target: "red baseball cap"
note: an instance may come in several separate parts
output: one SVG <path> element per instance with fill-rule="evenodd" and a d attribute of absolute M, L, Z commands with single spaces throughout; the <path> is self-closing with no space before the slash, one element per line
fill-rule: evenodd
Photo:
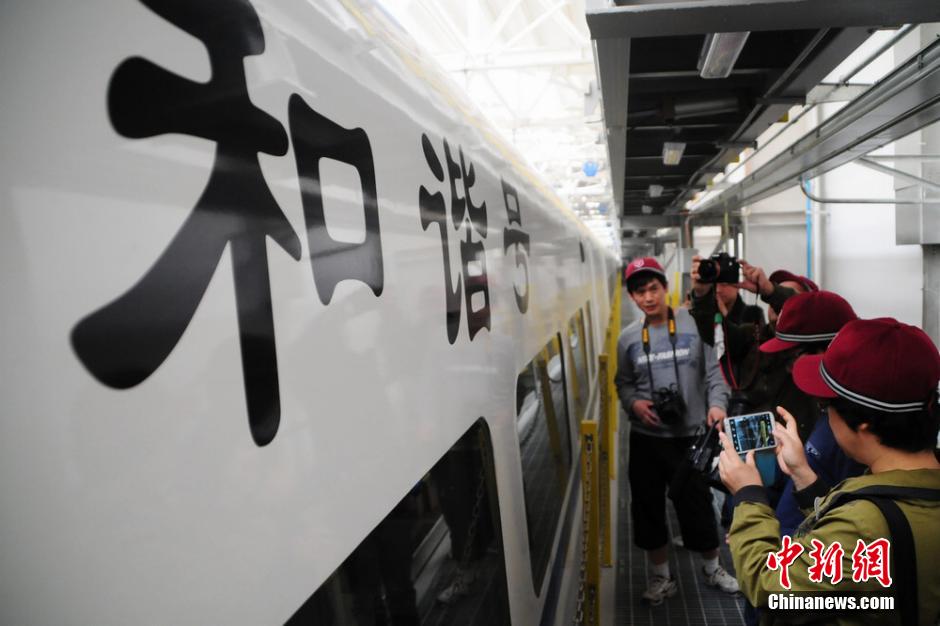
<path fill-rule="evenodd" d="M 818 285 L 810 279 L 804 276 L 795 274 L 786 270 L 775 270 L 769 277 L 769 279 L 772 283 L 777 284 L 784 282 L 795 282 L 801 285 L 806 292 L 812 292 L 819 291 Z"/>
<path fill-rule="evenodd" d="M 662 277 L 664 281 L 667 280 L 665 272 L 662 267 L 656 259 L 652 257 L 645 257 L 632 260 L 626 268 L 625 276 L 627 280 L 637 274 L 645 272 L 654 274 Z"/>
<path fill-rule="evenodd" d="M 858 320 L 847 323 L 834 339 L 824 355 L 805 355 L 797 360 L 793 369 L 793 378 L 798 387 L 811 396 L 826 398 L 841 397 L 868 408 L 891 413 L 912 412 L 922 410 L 936 392 L 940 375 L 940 354 L 932 341 L 921 329 L 899 322 L 891 317 L 869 320 Z"/>
<path fill-rule="evenodd" d="M 811 291 L 798 294 L 786 300 L 777 321 L 775 337 L 761 344 L 760 351 L 767 353 L 778 352 L 792 348 L 802 343 L 830 342 L 846 323 L 856 320 L 857 316 L 847 301 L 837 294 L 826 291 Z"/>

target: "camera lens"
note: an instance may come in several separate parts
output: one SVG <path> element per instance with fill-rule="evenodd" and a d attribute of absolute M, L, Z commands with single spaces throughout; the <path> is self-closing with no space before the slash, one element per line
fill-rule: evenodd
<path fill-rule="evenodd" d="M 712 260 L 702 260 L 699 265 L 698 272 L 701 282 L 715 282 L 719 272 L 718 264 Z"/>

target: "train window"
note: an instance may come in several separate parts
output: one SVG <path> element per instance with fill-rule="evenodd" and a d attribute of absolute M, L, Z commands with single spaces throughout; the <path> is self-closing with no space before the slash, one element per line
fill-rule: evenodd
<path fill-rule="evenodd" d="M 517 422 L 532 573 L 537 595 L 542 586 L 562 508 L 572 464 L 570 424 L 568 415 L 564 360 L 561 356 L 561 335 L 556 335 L 533 361 L 524 368 L 517 378 Z"/>
<path fill-rule="evenodd" d="M 586 343 L 582 310 L 578 310 L 568 323 L 568 337 L 572 366 L 570 370 L 571 386 L 574 397 L 576 412 L 576 419 L 580 420 L 584 418 L 590 388 L 588 377 Z"/>
<path fill-rule="evenodd" d="M 339 567 L 286 623 L 290 626 L 372 626 L 376 624 L 457 624 L 462 626 L 509 625 L 508 593 L 503 554 L 501 527 L 490 437 L 486 422 L 481 417 L 454 445 L 371 532 Z"/>
<path fill-rule="evenodd" d="M 588 365 L 588 369 L 593 375 L 595 360 L 595 348 L 594 344 L 595 338 L 593 328 L 591 302 L 589 301 L 585 303 L 586 335 L 586 341 L 585 342 L 587 350 Z"/>

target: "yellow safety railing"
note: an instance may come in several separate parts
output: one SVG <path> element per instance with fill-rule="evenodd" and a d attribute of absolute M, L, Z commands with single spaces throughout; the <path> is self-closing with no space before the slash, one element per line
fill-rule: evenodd
<path fill-rule="evenodd" d="M 612 525 L 610 505 L 611 501 L 610 479 L 613 474 L 613 469 L 610 459 L 610 440 L 609 436 L 611 419 L 611 413 L 609 409 L 611 399 L 608 394 L 601 394 L 599 414 L 600 418 L 598 444 L 598 474 L 599 478 L 598 491 L 598 512 L 600 519 L 601 547 L 601 562 L 604 567 L 610 567 L 612 563 Z M 599 355 L 599 374 L 606 378 L 608 369 L 608 362 L 607 355 Z"/>
<path fill-rule="evenodd" d="M 596 420 L 581 420 L 580 425 L 581 448 L 582 546 L 581 563 L 575 621 L 577 625 L 587 624 L 595 626 L 600 623 L 600 605 L 599 588 L 601 567 L 611 567 L 613 562 L 611 482 L 616 476 L 616 465 L 613 461 L 618 425 L 618 406 L 614 379 L 617 361 L 617 343 L 620 331 L 622 284 L 618 279 L 615 289 L 603 345 L 603 353 L 598 356 L 599 407 Z"/>
<path fill-rule="evenodd" d="M 582 519 L 582 550 L 575 623 L 595 626 L 600 623 L 600 598 L 599 589 L 600 581 L 599 536 L 599 513 L 597 504 L 599 495 L 599 478 L 598 423 L 593 420 L 585 420 L 580 423 L 581 447 Z"/>

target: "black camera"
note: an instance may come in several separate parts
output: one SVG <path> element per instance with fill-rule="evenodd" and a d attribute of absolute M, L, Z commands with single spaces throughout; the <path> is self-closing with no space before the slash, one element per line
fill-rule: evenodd
<path fill-rule="evenodd" d="M 720 426 L 714 425 L 700 434 L 688 450 L 683 461 L 678 467 L 669 486 L 669 496 L 675 503 L 690 496 L 689 489 L 702 484 L 715 488 L 727 493 L 727 488 L 722 484 L 715 459 L 720 454 L 721 448 L 717 430 Z"/>
<path fill-rule="evenodd" d="M 719 253 L 706 260 L 701 261 L 698 268 L 699 280 L 704 283 L 740 283 L 740 265 L 737 258 L 726 253 Z"/>
<path fill-rule="evenodd" d="M 692 470 L 704 477 L 709 486 L 725 491 L 726 489 L 721 481 L 715 459 L 720 454 L 721 448 L 718 432 L 720 425 L 715 424 L 699 437 L 689 450 L 689 460 Z"/>
<path fill-rule="evenodd" d="M 669 425 L 680 423 L 684 418 L 686 411 L 686 406 L 682 397 L 679 393 L 676 384 L 673 384 L 668 387 L 663 387 L 652 392 L 654 409 L 656 413 L 662 422 Z"/>
<path fill-rule="evenodd" d="M 728 402 L 727 415 L 743 415 L 754 412 L 754 405 L 747 393 L 740 390 L 733 390 Z"/>

